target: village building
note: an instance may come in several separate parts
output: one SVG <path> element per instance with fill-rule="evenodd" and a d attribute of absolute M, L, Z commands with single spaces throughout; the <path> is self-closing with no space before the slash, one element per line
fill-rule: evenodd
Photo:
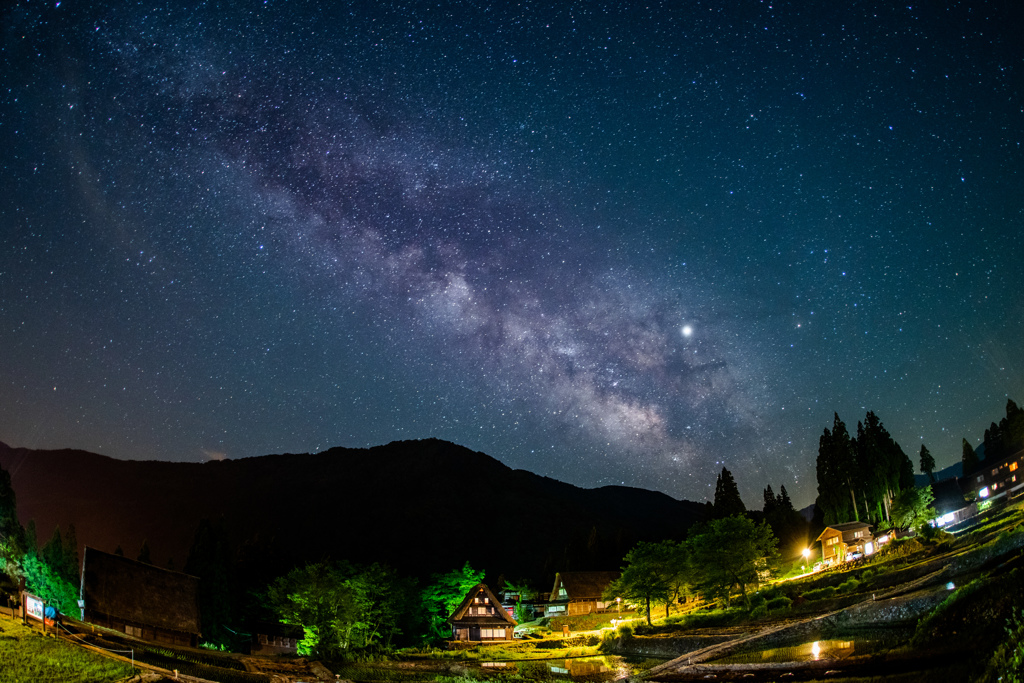
<path fill-rule="evenodd" d="M 977 503 L 968 503 L 963 494 L 960 484 L 956 478 L 950 478 L 936 482 L 930 486 L 934 498 L 932 507 L 936 512 L 936 517 L 931 522 L 932 526 L 939 528 L 951 527 L 961 523 L 977 514 Z"/>
<path fill-rule="evenodd" d="M 816 540 L 822 543 L 822 560 L 824 564 L 829 565 L 855 558 L 864 555 L 871 555 L 876 548 L 870 525 L 863 522 L 850 522 L 840 524 L 828 525 Z"/>
<path fill-rule="evenodd" d="M 196 647 L 201 634 L 198 598 L 198 578 L 86 547 L 83 560 L 80 601 L 83 621 L 122 632 L 140 639 Z"/>
<path fill-rule="evenodd" d="M 547 617 L 560 616 L 575 616 L 615 610 L 617 606 L 616 599 L 606 600 L 603 596 L 605 590 L 620 576 L 619 572 L 606 571 L 602 572 L 568 572 L 556 573 L 555 580 L 545 614 Z"/>
<path fill-rule="evenodd" d="M 469 591 L 461 604 L 447 620 L 452 629 L 452 638 L 457 641 L 497 641 L 512 640 L 514 628 L 517 623 L 486 585 L 478 584 Z"/>
<path fill-rule="evenodd" d="M 304 632 L 301 626 L 296 626 L 270 622 L 271 623 L 260 623 L 253 627 L 250 645 L 250 654 L 260 655 L 297 654 L 299 641 L 304 637 Z"/>
<path fill-rule="evenodd" d="M 1019 469 L 1024 458 L 1024 449 L 1000 460 L 990 463 L 984 460 L 968 479 L 969 490 L 978 501 L 993 501 L 1012 498 L 1021 494 L 1024 489 L 1024 470 Z"/>

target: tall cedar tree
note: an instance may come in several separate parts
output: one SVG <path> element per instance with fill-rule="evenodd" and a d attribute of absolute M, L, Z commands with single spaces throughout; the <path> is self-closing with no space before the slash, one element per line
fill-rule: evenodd
<path fill-rule="evenodd" d="M 826 428 L 819 440 L 819 450 L 816 466 L 818 489 L 817 507 L 821 510 L 825 523 L 830 524 L 859 520 L 855 488 L 858 473 L 856 452 L 845 425 L 835 412 L 832 432 Z"/>
<path fill-rule="evenodd" d="M 74 523 L 70 523 L 66 534 L 64 540 L 63 564 L 59 569 L 63 576 L 76 585 L 80 583 L 80 570 L 77 535 Z M 55 566 L 54 570 L 59 570 Z"/>
<path fill-rule="evenodd" d="M 763 496 L 764 503 L 763 506 L 763 512 L 766 519 L 772 516 L 776 509 L 776 497 L 770 484 L 764 489 Z"/>
<path fill-rule="evenodd" d="M 920 449 L 919 462 L 920 469 L 922 473 L 927 475 L 930 483 L 935 483 L 934 471 L 936 464 L 934 458 L 930 453 L 926 446 L 922 444 Z"/>
<path fill-rule="evenodd" d="M 149 564 L 153 564 L 151 557 L 151 553 L 150 549 L 148 545 L 148 540 L 144 539 L 136 560 L 143 563 Z"/>
<path fill-rule="evenodd" d="M 23 530 L 17 517 L 16 498 L 11 482 L 10 474 L 2 467 L 0 467 L 0 539 L 11 547 L 12 551 L 21 550 L 23 543 Z"/>
<path fill-rule="evenodd" d="M 200 578 L 198 589 L 198 600 L 202 622 L 204 639 L 217 644 L 226 644 L 230 638 L 230 632 L 227 628 L 231 618 L 232 606 L 231 556 L 226 535 L 221 527 L 204 518 L 197 527 L 184 567 L 184 573 Z"/>
<path fill-rule="evenodd" d="M 974 472 L 978 467 L 980 463 L 975 451 L 965 437 L 962 441 L 962 476 L 966 477 Z"/>
<path fill-rule="evenodd" d="M 740 495 L 735 481 L 731 473 L 723 466 L 721 474 L 717 477 L 714 504 L 714 518 L 719 519 L 745 513 L 746 509 Z"/>
<path fill-rule="evenodd" d="M 51 536 L 49 541 L 42 547 L 41 558 L 52 571 L 63 575 L 63 570 L 65 565 L 64 554 L 64 545 L 61 532 L 58 525 Z"/>

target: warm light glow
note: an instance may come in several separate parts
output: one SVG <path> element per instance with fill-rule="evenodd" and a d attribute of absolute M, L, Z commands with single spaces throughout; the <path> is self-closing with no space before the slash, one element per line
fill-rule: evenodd
<path fill-rule="evenodd" d="M 805 548 L 802 552 L 804 558 L 806 561 L 809 557 L 810 553 L 811 552 L 809 548 Z"/>
<path fill-rule="evenodd" d="M 812 645 L 812 654 L 814 659 L 817 660 L 820 658 L 821 649 L 818 641 L 815 641 Z"/>

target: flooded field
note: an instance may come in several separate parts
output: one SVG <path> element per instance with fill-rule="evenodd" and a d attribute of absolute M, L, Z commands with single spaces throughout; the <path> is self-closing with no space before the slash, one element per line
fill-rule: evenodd
<path fill-rule="evenodd" d="M 773 648 L 752 652 L 738 653 L 714 660 L 713 664 L 753 664 L 816 661 L 825 659 L 834 660 L 841 660 L 856 654 L 868 654 L 874 649 L 869 641 L 841 640 L 817 640 L 790 646 Z"/>
<path fill-rule="evenodd" d="M 666 660 L 660 659 L 636 658 L 614 656 L 597 656 L 593 657 L 559 658 L 526 661 L 486 662 L 479 664 L 480 674 L 485 677 L 489 673 L 514 673 L 520 676 L 534 680 L 573 680 L 603 682 L 641 673 Z"/>

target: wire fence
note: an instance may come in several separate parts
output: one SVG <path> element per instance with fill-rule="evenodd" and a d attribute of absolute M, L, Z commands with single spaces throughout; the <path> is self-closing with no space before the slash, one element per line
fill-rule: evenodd
<path fill-rule="evenodd" d="M 117 654 L 122 654 L 129 653 L 131 658 L 132 669 L 134 673 L 135 667 L 134 649 L 118 650 L 107 648 L 88 642 L 84 637 L 69 630 L 62 624 L 58 622 L 55 623 L 69 636 L 78 639 L 84 644 L 94 648 Z"/>

